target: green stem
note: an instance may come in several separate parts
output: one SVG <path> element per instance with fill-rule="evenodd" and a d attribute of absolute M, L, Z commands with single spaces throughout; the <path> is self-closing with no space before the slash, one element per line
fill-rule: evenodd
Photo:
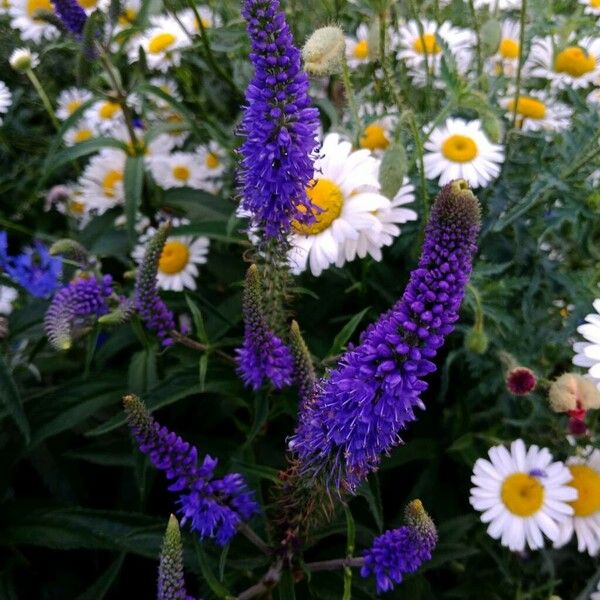
<path fill-rule="evenodd" d="M 58 132 L 60 129 L 60 124 L 56 116 L 51 103 L 41 83 L 31 68 L 28 68 L 25 72 L 32 84 L 43 104 L 53 124 Z"/>
<path fill-rule="evenodd" d="M 353 557 L 355 546 L 355 532 L 356 530 L 354 520 L 351 511 L 346 505 L 345 510 L 347 525 L 347 535 L 346 558 L 349 562 Z M 344 583 L 343 597 L 342 600 L 351 600 L 352 592 L 352 571 L 350 566 L 347 563 L 344 567 L 344 573 L 343 577 Z"/>
<path fill-rule="evenodd" d="M 389 61 L 386 52 L 386 35 L 387 27 L 386 12 L 382 10 L 379 14 L 379 48 L 380 62 L 384 76 L 384 81 L 390 93 L 400 115 L 404 110 L 404 104 L 401 93 L 396 84 L 392 76 Z"/>
<path fill-rule="evenodd" d="M 429 56 L 425 42 L 425 33 L 422 21 L 420 20 L 415 0 L 410 0 L 410 8 L 412 16 L 416 23 L 420 38 L 421 43 L 423 48 L 424 66 L 426 73 L 426 96 L 428 100 L 428 104 L 431 104 L 431 98 L 433 86 L 432 83 L 432 74 L 429 69 Z"/>
<path fill-rule="evenodd" d="M 525 27 L 527 4 L 527 0 L 522 0 L 520 16 L 519 50 L 518 64 L 517 69 L 515 85 L 515 92 L 513 112 L 512 123 L 512 129 L 514 129 L 516 125 L 518 104 L 520 93 L 521 80 L 523 63 L 525 31 Z"/>
<path fill-rule="evenodd" d="M 478 80 L 481 80 L 483 72 L 482 47 L 481 42 L 481 38 L 480 27 L 479 22 L 474 4 L 474 0 L 469 0 L 469 6 L 473 23 L 473 26 L 476 38 L 476 52 L 477 70 L 477 74 Z"/>
<path fill-rule="evenodd" d="M 424 230 L 429 218 L 429 204 L 427 190 L 427 186 L 424 168 L 424 155 L 423 140 L 420 134 L 414 113 L 411 111 L 406 111 L 410 129 L 414 140 L 416 157 L 416 161 L 418 166 L 419 176 L 419 186 L 420 190 L 422 211 L 421 220 L 421 234 L 424 234 Z"/>
<path fill-rule="evenodd" d="M 350 77 L 350 72 L 345 54 L 342 57 L 342 79 L 345 90 L 346 96 L 352 116 L 353 122 L 353 141 L 358 142 L 359 135 L 362 130 L 362 124 L 359 116 L 354 89 Z"/>

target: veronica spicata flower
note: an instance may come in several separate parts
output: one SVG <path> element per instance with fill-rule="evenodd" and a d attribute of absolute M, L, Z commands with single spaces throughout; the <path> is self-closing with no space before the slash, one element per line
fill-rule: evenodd
<path fill-rule="evenodd" d="M 306 476 L 320 475 L 340 490 L 354 491 L 367 474 L 378 466 L 380 457 L 399 442 L 399 432 L 414 418 L 414 408 L 425 408 L 419 396 L 427 387 L 424 377 L 437 368 L 431 360 L 453 328 L 472 266 L 476 238 L 480 225 L 480 206 L 463 179 L 444 186 L 435 202 L 426 231 L 421 258 L 401 299 L 362 333 L 359 346 L 350 348 L 340 360 L 337 367 L 319 384 L 320 390 L 303 406 L 298 427 L 290 442 L 290 449 L 300 462 L 300 468 Z"/>
<path fill-rule="evenodd" d="M 181 535 L 177 518 L 171 514 L 166 530 L 160 555 L 157 600 L 194 600 L 186 593 L 184 577 L 183 552 L 181 540 Z"/>
<path fill-rule="evenodd" d="M 76 0 L 52 0 L 56 14 L 65 26 L 76 38 L 80 37 L 83 31 L 87 18 L 86 12 Z"/>
<path fill-rule="evenodd" d="M 182 516 L 182 524 L 189 521 L 193 530 L 198 532 L 201 538 L 213 536 L 220 545 L 224 545 L 235 535 L 237 526 L 257 512 L 258 506 L 254 499 L 253 493 L 248 489 L 242 476 L 236 473 L 226 475 L 221 479 L 215 478 L 215 470 L 219 461 L 207 455 L 200 462 L 197 448 L 156 422 L 140 399 L 132 395 L 123 397 L 124 407 L 131 432 L 141 452 L 147 455 L 154 467 L 165 472 L 166 477 L 171 481 L 168 490 L 179 493 L 179 511 Z"/>
<path fill-rule="evenodd" d="M 293 45 L 292 35 L 277 0 L 245 0 L 242 9 L 252 46 L 250 58 L 255 68 L 255 74 L 246 91 L 246 104 L 240 133 L 246 138 L 240 152 L 242 157 L 240 171 L 242 208 L 251 213 L 256 224 L 263 228 L 267 237 L 280 238 L 287 233 L 293 220 L 308 222 L 312 220 L 311 206 L 306 190 L 313 175 L 313 163 L 311 155 L 315 147 L 318 124 L 318 111 L 312 107 L 308 92 L 309 83 L 306 74 L 301 69 L 300 51 Z"/>

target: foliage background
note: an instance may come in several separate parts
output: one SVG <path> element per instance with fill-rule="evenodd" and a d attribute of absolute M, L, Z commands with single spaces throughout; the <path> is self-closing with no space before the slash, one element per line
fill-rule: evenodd
<path fill-rule="evenodd" d="M 243 389 L 231 365 L 211 352 L 204 355 L 180 346 L 164 352 L 138 326 L 126 326 L 107 332 L 94 331 L 72 351 L 59 355 L 48 347 L 41 324 L 47 301 L 28 299 L 10 316 L 10 336 L 2 342 L 0 436 L 0 599 L 149 598 L 154 596 L 158 550 L 172 502 L 162 481 L 132 447 L 119 402 L 126 392 L 140 393 L 162 422 L 221 461 L 222 469 L 242 471 L 268 503 L 269 488 L 283 462 L 284 441 L 295 425 L 297 402 L 294 390 L 253 395 Z M 529 443 L 547 444 L 564 453 L 564 421 L 548 413 L 542 393 L 520 400 L 506 394 L 498 352 L 504 350 L 548 378 L 570 368 L 570 338 L 589 308 L 600 273 L 598 195 L 583 182 L 596 166 L 600 118 L 572 93 L 572 100 L 580 109 L 573 128 L 553 144 L 541 136 L 510 133 L 502 178 L 478 194 L 484 208 L 484 226 L 472 284 L 481 297 L 489 346 L 481 355 L 464 348 L 464 339 L 474 323 L 475 295 L 467 293 L 459 324 L 436 361 L 439 367 L 424 398 L 427 409 L 403 436 L 404 441 L 350 505 L 357 522 L 357 548 L 366 547 L 376 532 L 400 523 L 405 502 L 419 496 L 439 526 L 440 543 L 432 562 L 387 597 L 392 598 L 547 598 L 554 592 L 565 598 L 583 598 L 600 574 L 597 563 L 572 547 L 516 557 L 491 540 L 468 503 L 471 464 L 492 444 L 522 436 Z M 9 69 L 6 58 L 20 40 L 4 21 L 0 26 L 0 75 L 16 96 L 0 133 L 0 227 L 9 230 L 13 243 L 75 235 L 119 282 L 130 265 L 127 233 L 112 228 L 113 213 L 97 218 L 77 235 L 61 214 L 44 212 L 43 190 L 72 176 L 75 162 L 65 153 L 26 80 Z M 365 260 L 327 271 L 317 281 L 309 275 L 299 277 L 292 310 L 318 363 L 324 366 L 370 321 L 399 297 L 417 256 L 418 224 L 407 227 L 381 263 Z M 174 309 L 195 315 L 194 332 L 197 337 L 229 352 L 241 341 L 240 296 L 248 244 L 233 214 L 236 199 L 230 185 L 217 198 L 201 192 L 174 194 L 159 201 L 181 209 L 193 221 L 189 230 L 212 237 L 209 261 L 202 271 L 198 293 L 164 295 Z M 215 73 L 202 47 L 177 70 L 186 106 L 203 142 L 211 131 L 234 154 L 240 99 Z M 188 586 L 202 598 L 215 598 L 214 576 L 228 589 L 239 590 L 251 584 L 266 565 L 243 538 L 225 550 L 228 567 L 223 578 L 223 554 L 210 543 L 203 548 L 185 536 Z M 245 34 L 234 1 L 217 6 L 227 25 L 210 33 L 213 53 L 241 91 L 250 77 Z M 337 19 L 348 32 L 374 13 L 368 5 L 290 0 L 285 7 L 300 41 L 315 27 Z M 51 98 L 74 81 L 78 51 L 74 42 L 63 40 L 43 46 L 38 74 Z M 427 99 L 406 84 L 406 75 L 398 65 L 396 75 L 423 125 L 453 101 L 459 113 L 472 117 L 478 111 L 451 86 Z M 576 18 L 567 22 L 576 2 L 530 2 L 534 30 L 579 26 Z M 306 559 L 330 558 L 344 553 L 345 525 L 342 515 L 319 534 Z M 340 598 L 341 574 L 319 574 L 297 586 L 296 598 Z M 319 100 L 326 128 L 342 126 L 334 92 L 332 100 Z M 28 443 L 10 415 L 10 402 L 23 401 L 29 429 Z M 378 94 L 368 69 L 355 77 L 361 100 Z M 471 25 L 463 4 L 457 0 L 446 11 L 457 24 Z M 355 599 L 373 597 L 372 583 L 355 578 Z M 145 75 L 136 68 L 123 72 L 134 86 L 140 86 Z M 99 70 L 90 69 L 90 89 L 101 86 Z M 398 2 L 391 9 L 405 15 L 411 6 Z M 412 140 L 405 136 L 408 155 L 413 156 Z M 567 315 L 555 302 L 573 305 Z M 426 15 L 433 7 L 424 2 L 419 8 Z M 430 181 L 427 195 L 434 196 L 437 187 Z M 542 240 L 551 246 L 552 253 L 539 247 Z M 284 588 L 278 597 L 291 598 Z"/>

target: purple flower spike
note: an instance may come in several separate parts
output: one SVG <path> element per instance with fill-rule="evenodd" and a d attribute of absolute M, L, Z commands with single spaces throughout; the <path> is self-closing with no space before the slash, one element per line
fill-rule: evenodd
<path fill-rule="evenodd" d="M 73 331 L 78 327 L 85 325 L 91 316 L 100 317 L 108 312 L 107 299 L 112 293 L 112 279 L 109 274 L 100 279 L 83 273 L 55 294 L 45 316 L 44 325 L 51 345 L 58 350 L 66 350 L 71 347 Z"/>
<path fill-rule="evenodd" d="M 147 455 L 154 467 L 165 472 L 166 477 L 171 481 L 168 490 L 179 493 L 179 511 L 182 516 L 182 524 L 189 521 L 193 530 L 198 532 L 201 538 L 208 537 L 215 538 L 220 545 L 225 545 L 235 535 L 238 525 L 249 518 L 259 510 L 253 494 L 247 487 L 241 474 L 229 474 L 221 479 L 215 479 L 214 472 L 218 462 L 207 454 L 200 465 L 198 458 L 198 449 L 156 422 L 140 399 L 133 395 L 123 397 L 124 407 L 131 432 L 141 452 Z"/>
<path fill-rule="evenodd" d="M 155 332 L 164 347 L 172 344 L 171 332 L 176 328 L 173 314 L 160 297 L 157 285 L 157 275 L 158 265 L 170 227 L 169 223 L 161 225 L 155 234 L 148 242 L 142 262 L 139 266 L 137 272 L 134 296 L 135 307 L 147 328 Z"/>
<path fill-rule="evenodd" d="M 77 38 L 81 37 L 87 18 L 87 16 L 84 10 L 76 0 L 52 0 L 55 10 L 57 15 L 68 30 Z"/>
<path fill-rule="evenodd" d="M 178 522 L 175 516 L 171 514 L 166 530 L 161 550 L 159 566 L 158 587 L 157 600 L 187 600 L 192 598 L 186 594 L 184 577 L 183 554 L 180 531 Z"/>
<path fill-rule="evenodd" d="M 363 332 L 358 346 L 348 350 L 328 377 L 318 384 L 316 393 L 302 408 L 297 429 L 289 444 L 290 449 L 299 461 L 301 473 L 309 477 L 319 475 L 340 492 L 353 492 L 369 473 L 376 469 L 382 455 L 400 442 L 399 434 L 414 417 L 415 408 L 425 408 L 419 396 L 427 387 L 424 378 L 437 368 L 432 361 L 445 338 L 453 329 L 471 270 L 476 238 L 480 227 L 480 206 L 465 181 L 457 180 L 445 186 L 440 192 L 432 209 L 418 266 L 412 273 L 403 296 L 393 307 Z"/>
<path fill-rule="evenodd" d="M 250 58 L 255 68 L 255 74 L 246 91 L 246 106 L 241 127 L 241 134 L 246 139 L 240 150 L 242 156 L 240 175 L 243 208 L 251 213 L 256 225 L 262 228 L 266 237 L 280 239 L 286 236 L 294 219 L 307 223 L 314 218 L 306 190 L 314 174 L 312 154 L 315 148 L 318 128 L 318 111 L 312 107 L 308 92 L 309 84 L 307 76 L 301 69 L 300 51 L 294 46 L 291 33 L 277 0 L 245 0 L 242 9 L 252 47 Z"/>
<path fill-rule="evenodd" d="M 251 265 L 247 271 L 244 290 L 243 303 L 243 314 L 245 328 L 243 346 L 236 350 L 237 355 L 238 371 L 245 384 L 255 390 L 259 389 L 265 378 L 269 380 L 277 390 L 291 384 L 294 371 L 294 359 L 290 350 L 277 335 L 272 332 L 267 323 L 262 304 L 260 279 L 256 265 Z"/>
<path fill-rule="evenodd" d="M 431 519 L 424 509 L 420 500 L 415 500 L 408 505 L 405 514 L 407 524 L 395 530 L 389 530 L 374 539 L 372 547 L 364 553 L 365 562 L 361 570 L 361 577 L 375 576 L 377 593 L 393 590 L 395 584 L 400 584 L 405 574 L 413 573 L 420 567 L 422 563 L 431 559 L 431 554 L 437 543 L 438 538 L 436 528 Z"/>

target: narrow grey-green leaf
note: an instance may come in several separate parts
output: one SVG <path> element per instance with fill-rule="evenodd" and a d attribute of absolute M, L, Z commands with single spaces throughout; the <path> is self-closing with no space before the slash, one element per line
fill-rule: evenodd
<path fill-rule="evenodd" d="M 30 442 L 30 430 L 29 423 L 27 419 L 19 392 L 3 356 L 0 355 L 0 397 L 20 430 L 27 444 Z"/>
<path fill-rule="evenodd" d="M 351 337 L 361 321 L 371 307 L 367 307 L 352 317 L 336 336 L 331 347 L 326 356 L 335 356 L 341 352 L 343 348 Z"/>

